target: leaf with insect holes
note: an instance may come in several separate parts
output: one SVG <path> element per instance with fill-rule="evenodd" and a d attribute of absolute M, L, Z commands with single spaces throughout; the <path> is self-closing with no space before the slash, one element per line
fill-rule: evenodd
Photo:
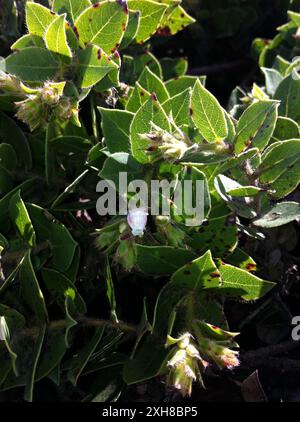
<path fill-rule="evenodd" d="M 142 44 L 147 40 L 154 34 L 158 27 L 164 14 L 167 9 L 168 5 L 158 2 L 150 0 L 128 0 L 128 6 L 130 10 L 139 11 L 141 15 L 139 28 L 137 32 L 136 39 L 137 42 Z"/>
<path fill-rule="evenodd" d="M 271 145 L 267 148 L 262 157 L 262 161 L 257 170 L 256 171 L 259 176 L 260 183 L 267 185 L 272 191 L 272 197 L 279 199 L 284 197 L 293 191 L 298 185 L 300 181 L 300 139 L 293 139 L 280 142 L 277 142 Z"/>
<path fill-rule="evenodd" d="M 54 21 L 57 17 L 56 13 L 52 12 L 47 8 L 41 5 L 42 4 L 35 3 L 31 1 L 27 1 L 25 10 L 26 14 L 26 25 L 28 30 L 31 35 L 35 35 L 39 37 L 44 38 L 45 33 L 50 24 Z"/>
<path fill-rule="evenodd" d="M 82 47 L 88 43 L 98 45 L 108 54 L 118 50 L 128 23 L 128 11 L 126 2 L 118 1 L 110 1 L 106 0 L 94 4 L 84 11 L 77 19 L 75 23 L 76 32 L 78 36 L 79 42 Z"/>
<path fill-rule="evenodd" d="M 66 20 L 65 15 L 61 15 L 56 18 L 49 26 L 45 34 L 45 41 L 47 49 L 54 53 L 56 53 L 61 57 L 64 62 L 70 63 L 72 55 L 72 53 L 67 41 L 66 28 L 66 24 L 67 24 Z"/>
<path fill-rule="evenodd" d="M 209 142 L 217 142 L 226 138 L 228 134 L 228 129 L 224 111 L 214 96 L 197 80 L 194 86 L 191 101 L 191 115 L 194 122 L 203 137 Z"/>
<path fill-rule="evenodd" d="M 79 83 L 80 88 L 88 88 L 93 86 L 103 79 L 106 75 L 112 71 L 117 69 L 118 67 L 112 59 L 111 61 L 106 54 L 102 49 L 95 45 L 89 46 L 79 52 L 78 57 Z"/>
<path fill-rule="evenodd" d="M 76 22 L 75 21 L 83 11 L 87 8 L 91 6 L 91 1 L 89 0 L 54 0 L 53 3 L 52 7 L 53 11 L 59 14 L 67 13 L 67 19 L 72 23 Z"/>
<path fill-rule="evenodd" d="M 169 121 L 166 115 L 161 106 L 155 97 L 151 95 L 151 98 L 145 102 L 137 112 L 134 117 L 131 125 L 130 132 L 131 143 L 132 153 L 135 159 L 141 163 L 145 164 L 149 163 L 149 158 L 146 152 L 149 146 L 148 140 L 142 140 L 140 135 L 149 133 L 152 129 L 151 122 L 158 126 L 163 130 L 169 131 L 171 130 Z"/>
<path fill-rule="evenodd" d="M 268 145 L 274 131 L 278 114 L 278 109 L 279 103 L 274 101 L 264 100 L 266 101 L 259 101 L 254 103 L 247 108 L 240 118 L 237 127 L 237 132 L 235 142 L 235 152 L 238 153 L 249 147 L 256 147 L 261 150 Z"/>

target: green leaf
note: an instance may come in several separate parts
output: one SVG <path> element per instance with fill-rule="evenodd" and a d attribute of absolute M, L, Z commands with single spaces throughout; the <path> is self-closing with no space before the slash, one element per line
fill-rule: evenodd
<path fill-rule="evenodd" d="M 300 94 L 300 76 L 294 71 L 286 77 L 280 84 L 277 89 L 275 93 L 274 98 L 281 101 L 278 111 L 280 116 L 288 117 L 292 119 L 300 125 L 300 112 L 299 108 Z"/>
<path fill-rule="evenodd" d="M 46 31 L 45 36 L 45 41 L 47 49 L 54 53 L 59 54 L 63 61 L 70 63 L 72 55 L 72 53 L 67 41 L 66 28 L 67 23 L 66 20 L 65 15 L 61 15 L 56 18 L 49 26 Z"/>
<path fill-rule="evenodd" d="M 206 77 L 202 76 L 198 77 L 200 78 L 194 76 L 184 75 L 185 76 L 173 77 L 175 78 L 169 80 L 165 83 L 165 87 L 166 87 L 169 93 L 170 97 L 172 97 L 176 95 L 181 92 L 185 91 L 188 88 L 194 88 L 195 84 L 198 79 L 204 85 Z"/>
<path fill-rule="evenodd" d="M 231 254 L 226 257 L 226 262 L 234 266 L 250 272 L 256 271 L 257 267 L 257 266 L 255 262 L 249 255 L 239 248 L 236 248 Z"/>
<path fill-rule="evenodd" d="M 164 362 L 167 358 L 169 351 L 165 347 L 162 341 L 160 341 L 155 337 L 150 335 L 146 339 L 145 343 L 138 349 L 134 357 L 130 359 L 125 363 L 123 371 L 123 378 L 127 385 L 131 385 L 137 383 L 139 383 L 157 376 L 160 374 L 163 367 Z"/>
<path fill-rule="evenodd" d="M 160 63 L 162 68 L 163 74 L 163 80 L 167 81 L 173 78 L 178 78 L 182 76 L 184 76 L 188 69 L 188 63 L 187 59 L 182 57 L 176 58 L 171 58 L 168 57 L 160 59 Z"/>
<path fill-rule="evenodd" d="M 215 179 L 214 184 L 215 188 L 219 195 L 227 204 L 229 208 L 230 208 L 239 215 L 245 218 L 249 218 L 250 219 L 256 217 L 256 212 L 251 206 L 247 197 L 243 197 L 243 193 L 250 192 L 251 196 L 260 192 L 252 188 L 252 186 L 243 186 L 234 180 L 226 176 L 219 174 Z M 233 196 L 229 193 L 233 191 Z"/>
<path fill-rule="evenodd" d="M 79 78 L 80 88 L 88 88 L 96 84 L 106 76 L 110 72 L 118 68 L 117 64 L 113 60 L 109 60 L 109 58 L 102 49 L 95 45 L 87 47 L 83 50 L 79 52 L 78 57 Z"/>
<path fill-rule="evenodd" d="M 33 400 L 33 392 L 36 379 L 36 371 L 38 363 L 41 353 L 46 331 L 46 325 L 44 325 L 40 330 L 40 331 L 36 340 L 33 352 L 33 359 L 29 374 L 26 381 L 26 385 L 24 395 L 24 400 L 30 402 L 34 401 Z"/>
<path fill-rule="evenodd" d="M 259 101 L 254 103 L 247 108 L 239 120 L 237 127 L 237 132 L 235 142 L 235 149 L 236 153 L 240 153 L 245 149 L 249 147 L 256 147 L 261 150 L 268 145 L 274 131 L 278 113 L 278 104 L 277 102 L 265 100 L 266 101 Z"/>
<path fill-rule="evenodd" d="M 23 260 L 19 270 L 21 287 L 20 292 L 21 297 L 26 303 L 33 313 L 34 313 L 35 317 L 41 321 L 48 321 L 48 314 L 43 294 L 41 290 L 33 268 L 31 260 L 30 251 L 28 251 L 25 256 Z"/>
<path fill-rule="evenodd" d="M 278 70 L 272 69 L 262 67 L 261 69 L 265 76 L 267 93 L 273 97 L 280 83 L 282 82 L 283 78 L 283 77 Z"/>
<path fill-rule="evenodd" d="M 152 36 L 155 33 L 164 14 L 168 6 L 154 1 L 148 0 L 128 0 L 128 5 L 130 10 L 139 11 L 141 12 L 140 25 L 136 37 L 136 41 L 141 44 L 142 44 Z"/>
<path fill-rule="evenodd" d="M 0 140 L 5 143 L 7 143 L 12 145 L 17 155 L 18 161 L 26 170 L 30 170 L 32 166 L 32 158 L 31 153 L 28 142 L 24 133 L 15 122 L 15 121 L 0 111 Z"/>
<path fill-rule="evenodd" d="M 199 295 L 200 291 L 209 288 L 217 288 L 221 282 L 221 276 L 212 258 L 211 252 L 208 250 L 205 254 L 180 268 L 173 274 L 169 283 L 167 283 L 160 293 L 156 304 L 155 313 L 155 318 L 153 324 L 153 332 L 159 335 L 163 334 L 167 328 L 169 319 L 175 308 L 188 295 Z"/>
<path fill-rule="evenodd" d="M 105 139 L 105 143 L 111 153 L 122 152 L 130 152 L 130 126 L 134 116 L 134 114 L 124 110 L 112 109 L 107 109 L 99 106 L 99 110 L 101 114 L 101 123 L 103 134 Z"/>
<path fill-rule="evenodd" d="M 193 18 L 180 6 L 175 7 L 173 11 L 169 14 L 166 13 L 166 17 L 162 21 L 158 30 L 158 35 L 165 35 L 169 36 L 174 35 L 185 28 L 189 25 L 195 22 L 195 19 Z"/>
<path fill-rule="evenodd" d="M 139 109 L 150 97 L 150 93 L 148 92 L 143 88 L 142 88 L 138 82 L 136 82 L 135 86 L 130 95 L 128 102 L 126 106 L 127 111 L 131 112 L 136 113 Z"/>
<path fill-rule="evenodd" d="M 52 215 L 36 205 L 31 204 L 27 204 L 27 208 L 38 239 L 42 241 L 48 241 L 52 254 L 51 266 L 56 269 L 63 272 L 68 270 L 72 262 L 77 246 L 77 244 L 65 226 L 55 219 Z"/>
<path fill-rule="evenodd" d="M 2 143 L 0 145 L 0 166 L 5 169 L 9 171 L 14 171 L 17 165 L 17 156 L 15 150 L 10 144 Z"/>
<path fill-rule="evenodd" d="M 145 246 L 136 244 L 137 254 L 137 264 L 141 271 L 147 274 L 158 275 L 163 275 L 172 273 L 182 266 L 191 261 L 195 258 L 195 254 L 189 250 L 183 249 L 166 246 Z"/>
<path fill-rule="evenodd" d="M 279 141 L 282 141 L 291 139 L 295 139 L 300 137 L 299 127 L 297 123 L 291 119 L 290 118 L 282 117 L 278 117 L 276 124 L 276 125 L 272 138 L 272 143 Z"/>
<path fill-rule="evenodd" d="M 20 191 L 18 191 L 11 197 L 9 207 L 9 211 L 10 217 L 12 221 L 17 228 L 21 236 L 28 245 L 31 249 L 32 247 L 36 246 L 36 238 L 34 230 L 28 213 L 24 203 L 21 198 Z"/>
<path fill-rule="evenodd" d="M 136 114 L 132 122 L 130 132 L 131 141 L 132 153 L 135 159 L 141 163 L 145 164 L 149 162 L 149 158 L 146 153 L 146 151 L 149 146 L 147 140 L 140 140 L 140 134 L 145 134 L 151 132 L 151 122 L 152 122 L 161 128 L 165 130 L 170 131 L 170 124 L 166 115 L 161 106 L 154 95 L 148 100 L 143 104 Z"/>
<path fill-rule="evenodd" d="M 31 1 L 27 1 L 25 10 L 26 14 L 26 25 L 28 30 L 30 34 L 40 36 L 38 37 L 44 38 L 46 30 L 51 23 L 56 19 L 57 15 L 49 10 L 49 9 L 41 5 L 42 4 L 35 3 Z"/>
<path fill-rule="evenodd" d="M 215 293 L 232 297 L 240 297 L 247 301 L 255 300 L 260 298 L 270 291 L 275 285 L 275 283 L 263 280 L 252 274 L 242 269 L 226 264 L 220 264 L 219 269 L 221 276 L 222 282 L 217 289 L 213 289 Z"/>
<path fill-rule="evenodd" d="M 119 178 L 121 172 L 127 172 L 127 180 L 129 184 L 132 180 L 140 179 L 143 175 L 143 166 L 137 161 L 136 161 L 129 153 L 115 153 L 109 156 L 106 160 L 99 174 L 100 177 L 104 179 L 113 181 L 116 187 L 117 191 L 119 190 Z"/>
<path fill-rule="evenodd" d="M 269 228 L 279 227 L 289 223 L 299 218 L 300 218 L 300 204 L 296 202 L 283 202 L 275 205 L 264 211 L 263 215 L 260 216 L 257 220 L 253 221 L 253 224 L 258 227 Z"/>
<path fill-rule="evenodd" d="M 53 11 L 59 14 L 67 13 L 67 19 L 72 23 L 74 23 L 79 16 L 84 10 L 90 6 L 91 6 L 91 4 L 90 0 L 54 0 L 53 3 L 52 7 Z"/>
<path fill-rule="evenodd" d="M 44 284 L 53 299 L 59 305 L 62 310 L 65 310 L 65 301 L 68 296 L 72 298 L 77 314 L 86 314 L 86 306 L 82 298 L 79 294 L 76 288 L 72 282 L 65 276 L 57 271 L 45 268 L 43 268 L 41 273 Z"/>
<path fill-rule="evenodd" d="M 114 63 L 115 65 L 114 69 L 110 72 L 99 82 L 97 84 L 94 88 L 95 92 L 101 92 L 110 90 L 112 88 L 116 88 L 120 87 L 120 77 L 121 59 L 119 53 L 116 51 L 114 54 L 109 57 L 110 61 Z"/>
<path fill-rule="evenodd" d="M 169 95 L 163 83 L 155 73 L 154 73 L 146 66 L 139 79 L 138 82 L 144 89 L 150 93 L 155 93 L 157 97 L 158 100 L 162 103 L 166 101 L 169 97 Z"/>
<path fill-rule="evenodd" d="M 164 102 L 162 106 L 168 116 L 171 114 L 177 126 L 188 125 L 190 122 L 189 110 L 191 98 L 191 89 L 189 88 L 183 92 L 178 94 Z"/>
<path fill-rule="evenodd" d="M 191 115 L 194 122 L 203 137 L 209 142 L 219 142 L 228 136 L 228 129 L 224 111 L 214 96 L 197 80 L 194 87 L 191 100 Z"/>
<path fill-rule="evenodd" d="M 10 192 L 0 199 L 0 225 L 2 225 L 5 221 L 5 226 L 6 228 L 8 215 L 9 203 L 11 198 L 16 192 L 20 190 L 22 196 L 31 192 L 35 190 L 37 186 L 37 181 L 39 180 L 36 177 L 29 179 L 24 182 L 13 189 Z"/>
<path fill-rule="evenodd" d="M 256 171 L 259 175 L 260 184 L 267 184 L 274 192 L 272 194 L 273 197 L 279 199 L 284 197 L 293 191 L 298 185 L 300 181 L 300 140 L 295 139 L 275 143 L 268 147 L 262 157 L 262 162 Z"/>
<path fill-rule="evenodd" d="M 15 51 L 23 49 L 29 47 L 37 46 L 38 47 L 44 48 L 45 44 L 43 38 L 42 38 L 37 35 L 30 34 L 26 34 L 20 38 L 11 46 L 11 50 Z"/>
<path fill-rule="evenodd" d="M 204 221 L 200 227 L 192 230 L 189 234 L 189 238 L 188 242 L 189 246 L 203 254 L 206 250 L 210 249 L 214 257 L 219 257 L 221 258 L 232 252 L 237 247 L 237 228 L 230 210 L 222 202 L 221 205 L 214 205 L 210 214 L 208 220 Z"/>
<path fill-rule="evenodd" d="M 139 29 L 140 23 L 140 19 L 141 15 L 139 11 L 130 11 L 129 14 L 128 24 L 121 43 L 120 49 L 124 49 L 126 48 L 133 42 L 137 35 Z"/>
<path fill-rule="evenodd" d="M 54 58 L 51 52 L 43 48 L 35 47 L 28 47 L 9 56 L 5 61 L 5 68 L 7 72 L 12 74 L 24 81 L 29 82 L 41 82 L 53 79 L 55 76 L 59 68 L 58 62 Z"/>
<path fill-rule="evenodd" d="M 108 55 L 119 48 L 122 39 L 128 23 L 128 14 L 127 3 L 108 0 L 96 3 L 84 11 L 78 18 L 75 23 L 76 30 L 79 40 L 81 46 L 85 46 L 87 43 L 99 45 Z"/>
<path fill-rule="evenodd" d="M 95 333 L 91 340 L 81 349 L 77 356 L 71 359 L 68 363 L 71 367 L 68 373 L 68 377 L 71 382 L 75 385 L 77 385 L 78 380 L 82 372 L 87 364 L 93 353 L 97 347 L 103 336 L 105 328 L 105 324 L 101 327 L 96 328 Z"/>

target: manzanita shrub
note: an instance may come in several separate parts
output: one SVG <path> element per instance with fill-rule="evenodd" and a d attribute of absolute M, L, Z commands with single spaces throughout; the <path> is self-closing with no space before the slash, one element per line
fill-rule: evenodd
<path fill-rule="evenodd" d="M 1 61 L 0 90 L 0 246 L 1 256 L 0 305 L 0 387 L 1 391 L 24 388 L 24 400 L 32 401 L 35 384 L 46 377 L 59 386 L 62 396 L 68 399 L 91 401 L 116 400 L 127 386 L 159 376 L 164 377 L 167 386 L 190 396 L 194 380 L 202 382 L 206 366 L 233 369 L 239 365 L 237 334 L 230 331 L 224 312 L 226 300 L 237 299 L 247 302 L 259 299 L 273 288 L 274 283 L 255 276 L 256 263 L 239 245 L 240 235 L 264 242 L 264 231 L 287 224 L 300 216 L 300 204 L 284 199 L 295 190 L 300 180 L 300 146 L 299 123 L 300 78 L 293 64 L 280 57 L 275 58 L 273 68 L 262 68 L 266 78 L 266 87 L 254 86 L 250 94 L 238 89 L 232 94 L 229 110 L 225 110 L 205 87 L 205 77 L 186 76 L 187 62 L 183 59 L 158 59 L 150 52 L 149 37 L 173 35 L 194 21 L 176 0 L 107 0 L 93 3 L 89 0 L 55 0 L 47 6 L 26 1 L 26 33 L 11 46 L 12 53 Z M 128 180 L 143 180 L 150 185 L 151 180 L 202 181 L 205 216 L 196 226 L 187 225 L 187 215 L 145 215 L 99 216 L 96 211 L 98 196 L 96 186 L 100 180 L 112 180 L 119 190 L 119 173 L 127 173 Z M 300 15 L 290 13 L 293 28 L 300 26 Z M 128 313 L 128 295 L 133 295 L 130 301 L 136 309 Z M 155 307 L 149 285 L 157 292 Z M 147 281 L 147 290 L 135 295 Z M 142 311 L 137 324 L 136 313 Z"/>

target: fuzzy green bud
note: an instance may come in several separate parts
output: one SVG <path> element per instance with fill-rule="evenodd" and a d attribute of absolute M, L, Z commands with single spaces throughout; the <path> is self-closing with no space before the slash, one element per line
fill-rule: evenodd
<path fill-rule="evenodd" d="M 46 122 L 45 117 L 44 109 L 42 104 L 39 98 L 35 96 L 30 96 L 29 98 L 23 101 L 15 103 L 18 109 L 16 114 L 17 118 L 29 126 L 30 130 L 33 131 L 38 128 L 45 125 Z"/>

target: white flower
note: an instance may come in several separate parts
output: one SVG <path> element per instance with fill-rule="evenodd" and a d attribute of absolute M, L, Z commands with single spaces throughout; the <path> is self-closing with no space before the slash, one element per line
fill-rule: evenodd
<path fill-rule="evenodd" d="M 127 218 L 128 223 L 132 231 L 133 236 L 143 236 L 144 232 L 147 222 L 147 218 L 148 214 L 145 208 L 134 208 L 129 211 Z"/>

